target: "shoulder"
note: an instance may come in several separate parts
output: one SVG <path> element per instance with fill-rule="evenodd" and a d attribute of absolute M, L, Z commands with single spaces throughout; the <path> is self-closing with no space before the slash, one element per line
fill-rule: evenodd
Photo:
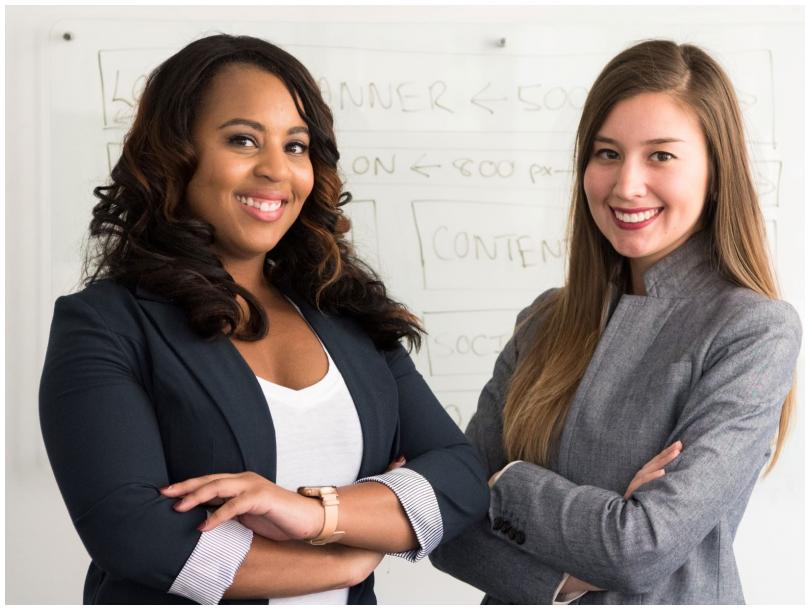
<path fill-rule="evenodd" d="M 112 280 L 97 280 L 76 293 L 59 297 L 55 303 L 53 325 L 72 324 L 103 326 L 117 334 L 126 334 L 140 316 L 138 306 L 132 290 L 123 285 Z"/>
<path fill-rule="evenodd" d="M 84 303 L 101 307 L 105 305 L 113 305 L 119 302 L 123 302 L 135 297 L 130 289 L 117 282 L 107 279 L 94 281 L 81 290 L 71 294 L 59 297 L 58 302 L 77 303 Z"/>
<path fill-rule="evenodd" d="M 801 333 L 801 321 L 796 309 L 786 301 L 766 297 L 747 288 L 727 284 L 714 295 L 711 307 L 715 315 L 723 322 L 724 326 L 733 328 L 746 327 L 777 327 Z"/>
<path fill-rule="evenodd" d="M 718 328 L 717 333 L 711 342 L 710 353 L 717 357 L 722 357 L 737 350 L 750 349 L 764 360 L 768 354 L 783 354 L 786 360 L 795 360 L 801 344 L 802 327 L 800 318 L 795 308 L 785 301 L 769 298 L 746 288 L 735 286 L 729 286 L 716 295 L 710 308 Z"/>

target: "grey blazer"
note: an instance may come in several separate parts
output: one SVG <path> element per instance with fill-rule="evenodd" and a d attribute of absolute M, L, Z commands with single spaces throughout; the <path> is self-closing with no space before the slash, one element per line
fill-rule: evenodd
<path fill-rule="evenodd" d="M 430 558 L 438 568 L 487 592 L 483 603 L 551 603 L 565 571 L 605 590 L 580 597 L 579 603 L 604 604 L 745 603 L 732 548 L 735 532 L 761 468 L 769 458 L 782 404 L 790 388 L 800 344 L 801 326 L 794 308 L 782 301 L 770 300 L 725 281 L 708 264 L 708 238 L 700 232 L 644 274 L 647 296 L 617 295 L 613 312 L 570 406 L 557 453 L 549 469 L 525 461 L 512 465 L 493 487 L 489 517 L 436 550 Z M 507 464 L 502 443 L 502 409 L 512 372 L 543 322 L 530 314 L 551 290 L 518 315 L 517 331 L 500 355 L 466 433 L 479 452 L 490 475 Z M 652 457 L 675 440 L 683 441 L 683 451 L 662 477 L 639 488 L 627 501 L 622 496 L 635 473 Z"/>

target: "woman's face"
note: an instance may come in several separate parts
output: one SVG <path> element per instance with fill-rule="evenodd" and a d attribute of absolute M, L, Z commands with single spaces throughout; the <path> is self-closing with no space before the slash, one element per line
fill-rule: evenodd
<path fill-rule="evenodd" d="M 186 197 L 192 213 L 215 227 L 215 249 L 225 263 L 262 257 L 274 248 L 296 219 L 312 189 L 314 181 L 312 164 L 309 155 L 309 132 L 284 84 L 276 76 L 255 66 L 235 64 L 224 68 L 215 76 L 205 94 L 193 126 L 192 139 L 199 165 L 187 187 Z"/>
<path fill-rule="evenodd" d="M 665 93 L 642 93 L 615 104 L 597 133 L 584 176 L 584 187 L 590 211 L 598 227 L 618 253 L 629 258 L 632 265 L 642 273 L 656 262 L 680 246 L 698 229 L 708 186 L 709 172 L 709 156 L 703 131 L 695 114 Z"/>

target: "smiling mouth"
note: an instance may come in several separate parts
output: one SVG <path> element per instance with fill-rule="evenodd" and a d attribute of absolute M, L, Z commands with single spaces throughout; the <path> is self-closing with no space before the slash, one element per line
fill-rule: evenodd
<path fill-rule="evenodd" d="M 616 219 L 625 223 L 640 223 L 648 220 L 660 214 L 663 210 L 663 208 L 649 209 L 645 211 L 641 212 L 628 213 L 619 211 L 619 210 L 611 208 Z"/>
<path fill-rule="evenodd" d="M 240 195 L 235 195 L 236 199 L 243 205 L 257 209 L 262 212 L 272 212 L 278 210 L 283 205 L 289 201 L 285 199 L 267 200 L 254 198 Z"/>

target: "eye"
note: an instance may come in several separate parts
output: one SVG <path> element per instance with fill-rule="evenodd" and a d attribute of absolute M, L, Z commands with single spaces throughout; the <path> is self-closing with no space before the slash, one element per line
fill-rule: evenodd
<path fill-rule="evenodd" d="M 664 151 L 657 151 L 652 153 L 651 157 L 654 161 L 665 162 L 674 159 L 675 157 L 674 155 L 668 152 Z"/>
<path fill-rule="evenodd" d="M 596 158 L 606 160 L 615 160 L 619 158 L 619 153 L 612 149 L 607 148 L 603 148 L 595 151 L 593 155 Z"/>
<path fill-rule="evenodd" d="M 299 155 L 303 155 L 307 153 L 309 149 L 308 144 L 300 141 L 294 141 L 286 144 L 286 150 L 293 154 Z"/>
<path fill-rule="evenodd" d="M 242 134 L 236 134 L 228 137 L 228 143 L 238 148 L 254 148 L 258 146 L 256 140 L 252 137 L 248 135 Z"/>

